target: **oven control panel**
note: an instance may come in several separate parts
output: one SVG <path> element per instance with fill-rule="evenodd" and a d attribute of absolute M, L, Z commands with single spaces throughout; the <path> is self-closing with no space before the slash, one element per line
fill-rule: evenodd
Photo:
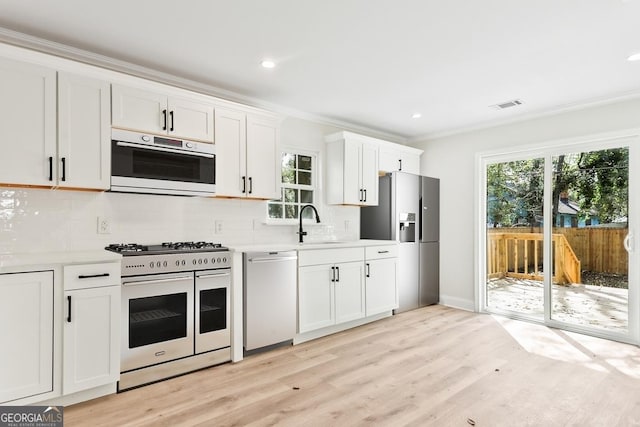
<path fill-rule="evenodd" d="M 208 270 L 222 268 L 230 268 L 231 264 L 230 252 L 226 251 L 220 251 L 216 252 L 205 252 L 182 254 L 142 255 L 134 256 L 126 256 L 122 258 L 122 276 L 127 276 L 145 274 L 166 273 L 186 271 Z"/>

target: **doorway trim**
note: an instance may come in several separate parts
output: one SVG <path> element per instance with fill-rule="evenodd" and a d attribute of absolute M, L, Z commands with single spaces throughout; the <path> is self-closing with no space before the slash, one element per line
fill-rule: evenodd
<path fill-rule="evenodd" d="M 570 331 L 628 343 L 640 344 L 640 252 L 640 229 L 639 196 L 629 189 L 629 210 L 628 229 L 632 242 L 632 250 L 629 254 L 628 327 L 628 334 L 623 334 L 605 330 L 596 330 L 568 324 L 551 319 L 551 276 L 550 268 L 545 269 L 544 287 L 544 320 L 540 321 L 515 313 L 486 308 L 486 187 L 486 173 L 487 165 L 495 163 L 536 158 L 545 159 L 544 200 L 544 224 L 550 224 L 552 214 L 550 201 L 551 195 L 552 168 L 551 161 L 553 156 L 569 152 L 592 151 L 629 145 L 629 182 L 640 186 L 640 129 L 632 129 L 543 142 L 517 146 L 507 150 L 503 149 L 477 153 L 475 165 L 476 179 L 474 203 L 474 210 L 476 214 L 474 227 L 475 243 L 475 308 L 477 312 L 501 315 L 520 320 L 524 320 Z M 553 228 L 548 226 L 544 228 L 544 241 L 549 243 Z M 545 266 L 550 257 L 550 245 L 545 243 L 544 250 Z"/>

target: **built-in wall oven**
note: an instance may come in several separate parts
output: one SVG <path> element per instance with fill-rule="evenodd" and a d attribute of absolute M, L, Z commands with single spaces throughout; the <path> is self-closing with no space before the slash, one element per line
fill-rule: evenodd
<path fill-rule="evenodd" d="M 111 191 L 196 196 L 210 196 L 215 194 L 215 148 L 214 144 L 168 138 L 113 128 L 111 150 Z"/>
<path fill-rule="evenodd" d="M 123 390 L 231 360 L 230 343 L 230 259 L 228 250 L 216 244 L 200 242 L 182 242 L 146 246 L 134 244 L 120 245 L 110 245 L 107 249 L 123 254 L 122 267 L 122 311 L 121 376 L 118 389 Z"/>

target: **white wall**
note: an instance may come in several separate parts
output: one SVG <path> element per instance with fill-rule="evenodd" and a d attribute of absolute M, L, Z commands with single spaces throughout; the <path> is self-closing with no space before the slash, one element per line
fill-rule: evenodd
<path fill-rule="evenodd" d="M 422 174 L 441 178 L 441 261 L 440 268 L 441 302 L 445 304 L 474 310 L 475 298 L 474 268 L 476 260 L 474 253 L 474 228 L 475 220 L 474 201 L 476 154 L 496 150 L 511 151 L 518 146 L 526 146 L 531 148 L 546 146 L 551 142 L 562 139 L 583 137 L 596 134 L 636 128 L 640 128 L 640 98 L 578 110 L 501 126 L 419 142 L 413 145 L 423 150 L 421 169 Z"/>
<path fill-rule="evenodd" d="M 285 243 L 297 241 L 296 226 L 266 225 L 266 202 L 225 199 L 53 190 L 25 189 L 2 187 L 0 191 L 0 253 L 21 252 L 37 252 L 63 250 L 98 250 L 110 243 L 134 242 L 151 244 L 169 241 L 199 240 L 220 242 L 226 245 L 258 243 Z M 321 189 L 316 202 L 323 224 L 304 226 L 309 233 L 308 240 L 336 239 L 340 240 L 357 239 L 359 232 L 359 211 L 357 207 L 326 206 Z M 319 173 L 324 170 L 324 135 L 340 130 L 338 129 L 288 117 L 282 122 L 281 141 L 284 148 L 300 148 L 319 153 Z M 97 235 L 97 216 L 109 218 L 111 225 L 111 235 Z M 214 221 L 222 221 L 222 233 L 215 234 Z M 2 142 L 2 152 L 7 153 L 7 142 Z"/>

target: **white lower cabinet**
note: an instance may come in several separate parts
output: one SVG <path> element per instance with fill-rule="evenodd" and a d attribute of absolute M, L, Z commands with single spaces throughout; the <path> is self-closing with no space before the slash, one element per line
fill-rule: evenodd
<path fill-rule="evenodd" d="M 2 350 L 0 354 L 0 404 L 53 391 L 53 368 L 54 290 L 53 271 L 0 274 L 0 338 L 2 342 Z"/>
<path fill-rule="evenodd" d="M 117 382 L 119 378 L 120 358 L 119 344 L 120 340 L 120 302 L 121 296 L 119 263 L 64 266 L 64 304 L 65 302 L 63 337 L 63 391 L 65 395 L 111 383 Z"/>
<path fill-rule="evenodd" d="M 366 248 L 365 275 L 366 301 L 366 316 L 370 316 L 392 310 L 398 307 L 397 276 L 397 246 L 393 245 L 387 246 L 374 246 Z"/>
<path fill-rule="evenodd" d="M 337 249 L 299 251 L 299 277 L 298 281 L 299 317 L 298 329 L 299 333 L 303 333 L 338 324 L 362 318 L 365 314 L 364 303 L 364 248 L 341 248 Z"/>
<path fill-rule="evenodd" d="M 365 314 L 364 275 L 364 270 L 362 262 L 351 262 L 349 263 L 340 263 L 335 265 L 336 279 L 334 282 L 335 306 L 335 323 L 337 324 L 363 318 Z"/>

